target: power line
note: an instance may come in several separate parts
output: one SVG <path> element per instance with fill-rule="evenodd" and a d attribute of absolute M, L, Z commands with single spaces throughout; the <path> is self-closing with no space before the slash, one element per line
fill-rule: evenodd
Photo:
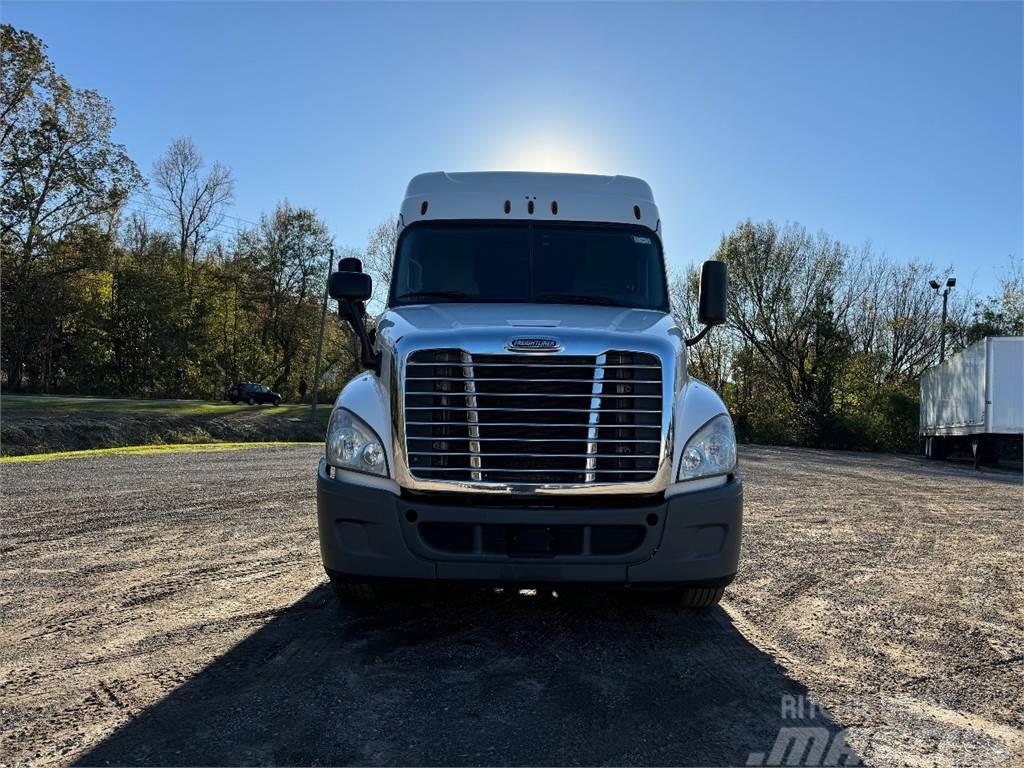
<path fill-rule="evenodd" d="M 175 214 L 162 208 L 156 207 L 150 204 L 135 202 L 129 205 L 128 210 L 140 213 L 145 213 L 153 216 L 172 220 L 176 218 Z M 222 221 L 218 221 L 217 223 L 209 226 L 217 228 L 228 229 L 238 232 L 246 231 L 246 227 Z M 231 217 L 221 216 L 220 218 L 233 218 Z"/>
<path fill-rule="evenodd" d="M 153 216 L 161 218 L 171 218 L 167 212 L 149 207 L 140 206 L 136 204 L 125 208 L 126 213 L 136 213 L 145 216 Z M 209 231 L 215 232 L 223 235 L 238 236 L 247 231 L 243 228 L 221 222 L 220 223 L 208 226 Z"/>
<path fill-rule="evenodd" d="M 169 201 L 166 199 L 146 190 L 138 190 L 135 195 L 146 198 L 148 203 L 160 205 L 168 205 Z M 223 213 L 219 216 L 253 227 L 258 226 L 258 223 L 232 214 Z M 162 213 L 167 214 L 163 209 L 160 209 Z"/>

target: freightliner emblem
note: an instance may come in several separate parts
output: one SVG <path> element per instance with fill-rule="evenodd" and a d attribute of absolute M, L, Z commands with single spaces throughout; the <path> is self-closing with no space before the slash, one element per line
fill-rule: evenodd
<path fill-rule="evenodd" d="M 518 352 L 559 352 L 561 349 L 556 339 L 548 337 L 518 337 L 510 340 L 506 347 L 508 350 Z"/>

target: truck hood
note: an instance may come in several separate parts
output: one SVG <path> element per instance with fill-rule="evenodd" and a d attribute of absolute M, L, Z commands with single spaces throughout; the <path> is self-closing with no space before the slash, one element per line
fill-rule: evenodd
<path fill-rule="evenodd" d="M 379 331 L 401 336 L 418 331 L 434 332 L 479 329 L 505 330 L 513 334 L 520 333 L 557 334 L 558 329 L 602 331 L 614 333 L 642 333 L 656 331 L 662 336 L 674 324 L 669 316 L 659 311 L 602 306 L 550 304 L 472 304 L 449 303 L 408 306 L 386 311 L 379 320 Z"/>

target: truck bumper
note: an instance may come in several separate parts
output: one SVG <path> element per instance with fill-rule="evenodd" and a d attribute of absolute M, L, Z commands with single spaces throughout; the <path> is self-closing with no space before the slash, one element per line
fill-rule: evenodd
<path fill-rule="evenodd" d="M 738 473 L 724 486 L 663 499 L 641 506 L 552 507 L 509 506 L 507 502 L 488 506 L 486 496 L 474 497 L 466 503 L 406 497 L 329 477 L 321 460 L 317 486 L 318 527 L 323 565 L 330 575 L 361 580 L 392 578 L 497 582 L 585 582 L 639 586 L 688 585 L 722 586 L 733 580 L 738 564 L 742 524 L 742 483 Z"/>

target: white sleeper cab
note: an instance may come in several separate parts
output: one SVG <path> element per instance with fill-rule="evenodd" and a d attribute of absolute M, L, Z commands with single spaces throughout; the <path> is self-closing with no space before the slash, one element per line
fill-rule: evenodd
<path fill-rule="evenodd" d="M 363 303 L 371 296 L 371 281 L 357 258 L 342 259 L 330 282 L 330 293 L 359 337 L 364 370 L 339 395 L 331 417 L 317 485 L 319 535 L 324 566 L 341 599 L 365 599 L 414 579 L 528 585 L 575 583 L 673 589 L 684 606 L 705 607 L 716 604 L 737 570 L 741 536 L 742 494 L 733 424 L 718 394 L 687 374 L 686 348 L 725 319 L 726 273 L 721 261 L 703 264 L 698 314 L 706 329 L 688 341 L 670 315 L 659 214 L 649 186 L 638 178 L 546 173 L 428 173 L 412 178 L 403 201 L 387 306 L 368 331 Z"/>

